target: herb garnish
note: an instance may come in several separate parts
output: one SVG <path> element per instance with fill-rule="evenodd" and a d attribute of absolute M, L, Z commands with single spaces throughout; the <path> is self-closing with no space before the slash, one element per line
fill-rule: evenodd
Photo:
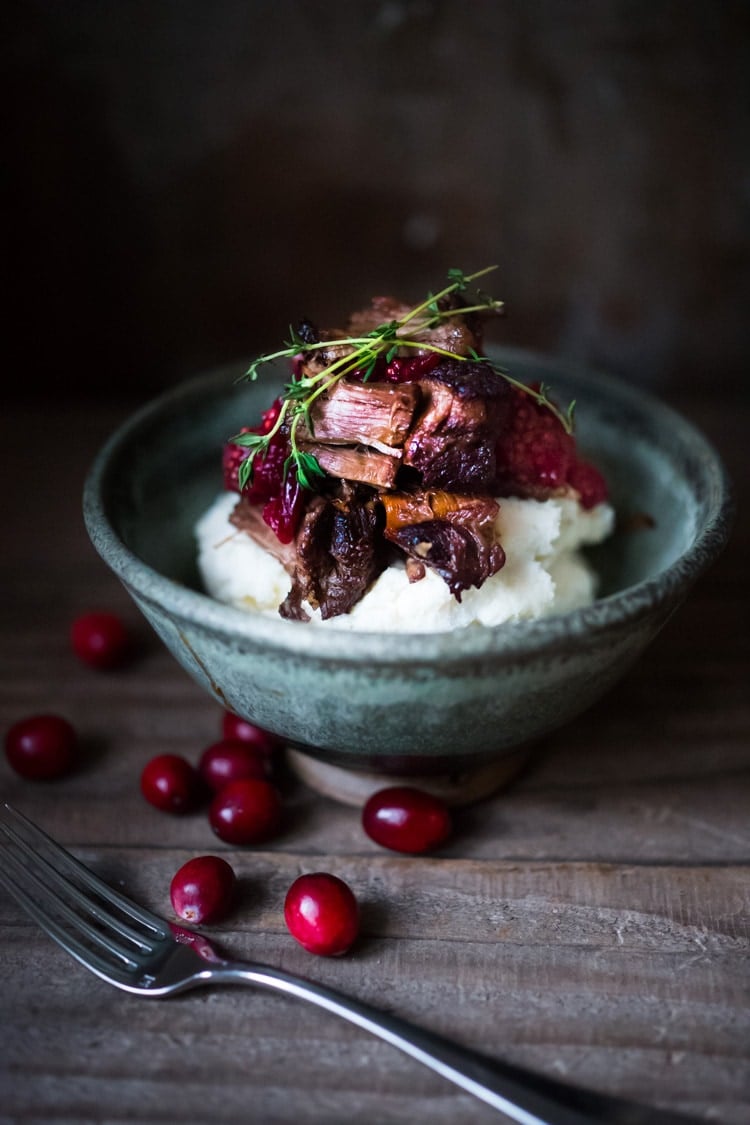
<path fill-rule="evenodd" d="M 290 326 L 290 336 L 283 349 L 261 355 L 253 361 L 243 378 L 255 382 L 262 366 L 280 359 L 290 359 L 302 353 L 346 347 L 348 353 L 335 359 L 318 373 L 294 378 L 285 387 L 278 415 L 271 429 L 265 434 L 241 433 L 229 439 L 250 453 L 240 466 L 238 476 L 240 491 L 252 480 L 253 463 L 256 456 L 266 451 L 272 439 L 284 425 L 288 426 L 289 453 L 284 466 L 285 475 L 293 464 L 301 487 L 312 488 L 313 478 L 326 476 L 313 455 L 299 448 L 297 434 L 300 422 L 312 433 L 311 410 L 316 400 L 328 392 L 343 378 L 355 372 L 365 381 L 371 377 L 381 356 L 389 364 L 402 349 L 429 351 L 456 360 L 486 363 L 511 384 L 551 411 L 568 433 L 572 431 L 574 402 L 563 414 L 548 397 L 548 388 L 543 383 L 537 390 L 517 381 L 490 359 L 472 350 L 468 356 L 462 356 L 425 340 L 422 334 L 435 328 L 443 321 L 455 316 L 473 313 L 499 313 L 504 303 L 475 288 L 468 297 L 472 283 L 498 268 L 491 266 L 469 275 L 458 269 L 448 270 L 448 284 L 436 294 L 431 294 L 402 317 L 380 325 L 363 335 L 309 342 Z M 464 297 L 467 303 L 454 308 L 446 299 L 455 295 Z"/>

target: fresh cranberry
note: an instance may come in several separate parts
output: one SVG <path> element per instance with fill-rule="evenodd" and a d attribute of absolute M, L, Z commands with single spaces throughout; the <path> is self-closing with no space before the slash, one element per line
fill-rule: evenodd
<path fill-rule="evenodd" d="M 9 764 L 21 776 L 30 780 L 49 780 L 58 778 L 71 771 L 75 763 L 77 743 L 76 731 L 67 720 L 57 715 L 45 714 L 22 719 L 9 728 L 5 737 L 5 751 Z"/>
<path fill-rule="evenodd" d="M 348 381 L 359 382 L 381 382 L 386 376 L 387 365 L 384 355 L 379 355 L 374 362 L 369 363 L 364 367 L 354 369 L 348 372 L 346 377 Z"/>
<path fill-rule="evenodd" d="M 447 839 L 451 831 L 451 820 L 448 808 L 441 799 L 416 788 L 405 786 L 394 786 L 376 792 L 367 800 L 362 813 L 363 827 L 368 836 L 377 843 L 392 850 L 413 854 L 423 853 L 437 847 Z"/>
<path fill-rule="evenodd" d="M 249 743 L 238 740 L 224 740 L 211 745 L 203 753 L 197 767 L 203 780 L 212 791 L 217 792 L 228 783 L 239 778 L 254 778 L 267 779 L 270 774 L 270 760 L 268 754 L 258 750 Z"/>
<path fill-rule="evenodd" d="M 141 780 L 141 791 L 147 801 L 160 810 L 177 814 L 184 813 L 192 809 L 198 804 L 201 793 L 201 779 L 196 769 L 183 757 L 172 754 L 162 754 L 151 759 L 142 771 Z"/>
<path fill-rule="evenodd" d="M 170 898 L 175 913 L 182 919 L 193 924 L 213 922 L 224 916 L 229 911 L 236 884 L 235 872 L 227 861 L 218 856 L 208 855 L 193 858 L 178 869 L 170 884 Z"/>
<path fill-rule="evenodd" d="M 289 889 L 285 899 L 284 912 L 285 921 L 291 935 L 309 952 L 325 956 L 341 955 L 349 949 L 357 937 L 359 926 L 359 913 L 357 901 L 349 886 L 339 878 L 331 874 L 319 872 L 303 875 L 297 878 Z"/>
<path fill-rule="evenodd" d="M 238 740 L 249 744 L 259 751 L 269 754 L 279 747 L 281 742 L 276 736 L 227 710 L 222 717 L 222 732 L 224 740 Z"/>
<path fill-rule="evenodd" d="M 91 612 L 78 617 L 72 624 L 70 637 L 73 650 L 80 660 L 93 667 L 101 669 L 110 669 L 123 663 L 127 656 L 130 648 L 130 640 L 127 629 L 121 619 L 113 613 L 103 612 Z"/>
<path fill-rule="evenodd" d="M 212 829 L 220 839 L 233 844 L 242 845 L 254 843 L 269 838 L 279 829 L 281 818 L 281 802 L 277 791 L 268 780 L 244 777 L 228 782 L 214 797 L 209 808 L 209 819 Z"/>
<path fill-rule="evenodd" d="M 437 365 L 441 358 L 437 352 L 428 352 L 423 354 L 400 357 L 394 357 L 386 368 L 385 374 L 388 381 L 396 383 L 400 383 L 418 380 Z"/>
<path fill-rule="evenodd" d="M 498 495 L 528 495 L 539 498 L 565 486 L 576 455 L 575 439 L 564 428 L 559 418 L 546 406 L 536 401 L 526 392 L 514 388 L 508 400 L 509 416 L 496 446 L 496 461 L 497 483 L 501 490 Z"/>
<path fill-rule="evenodd" d="M 244 491 L 246 496 L 254 502 L 266 500 L 281 479 L 284 461 L 288 453 L 288 443 L 284 434 L 277 434 L 271 441 L 269 448 L 264 454 L 259 454 L 255 457 L 253 465 L 253 481 Z M 239 470 L 242 462 L 246 460 L 250 451 L 245 447 L 231 441 L 224 444 L 222 459 L 224 486 L 227 490 L 239 492 Z M 262 414 L 260 425 L 255 427 L 243 426 L 239 432 L 242 434 L 251 433 L 265 436 L 273 427 L 281 410 L 281 399 L 276 399 L 270 408 Z"/>
<path fill-rule="evenodd" d="M 304 493 L 298 479 L 296 469 L 292 466 L 284 473 L 277 490 L 264 505 L 262 515 L 264 521 L 276 535 L 281 543 L 286 544 L 292 542 L 298 529 L 304 508 Z"/>
<path fill-rule="evenodd" d="M 590 509 L 606 500 L 608 496 L 607 485 L 604 478 L 598 469 L 591 463 L 579 460 L 575 462 L 569 471 L 567 481 L 579 494 L 581 506 L 585 509 Z"/>
<path fill-rule="evenodd" d="M 262 518 L 282 543 L 290 543 L 296 534 L 304 508 L 303 490 L 298 480 L 296 470 L 288 464 L 290 446 L 288 434 L 283 427 L 270 438 L 264 451 L 256 454 L 253 461 L 252 479 L 242 492 L 250 503 L 263 505 Z M 239 472 L 241 464 L 248 457 L 248 451 L 235 442 L 225 443 L 223 455 L 224 488 L 239 492 Z M 243 428 L 242 433 L 268 434 L 276 423 L 282 406 L 281 399 L 277 399 L 263 415 L 261 425 L 254 428 Z"/>

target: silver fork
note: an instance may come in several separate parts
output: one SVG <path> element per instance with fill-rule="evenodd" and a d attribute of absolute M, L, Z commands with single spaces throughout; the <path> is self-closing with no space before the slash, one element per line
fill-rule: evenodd
<path fill-rule="evenodd" d="M 522 1125 L 685 1125 L 692 1119 L 583 1090 L 481 1055 L 440 1036 L 328 988 L 265 965 L 224 960 L 206 938 L 162 919 L 110 887 L 7 802 L 0 811 L 0 838 L 3 842 L 0 881 L 41 928 L 84 966 L 106 982 L 133 994 L 160 998 L 209 984 L 247 984 L 277 991 L 310 1002 L 384 1040 Z"/>

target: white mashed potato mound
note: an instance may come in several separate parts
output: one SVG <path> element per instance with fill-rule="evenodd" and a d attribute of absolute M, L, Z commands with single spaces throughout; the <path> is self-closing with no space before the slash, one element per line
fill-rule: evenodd
<path fill-rule="evenodd" d="M 491 626 L 563 612 L 592 603 L 596 594 L 596 577 L 579 548 L 600 542 L 612 532 L 615 512 L 606 502 L 586 511 L 574 499 L 550 499 L 543 501 L 501 498 L 496 524 L 498 538 L 506 553 L 506 564 L 479 588 L 465 590 L 459 603 L 440 576 L 428 568 L 423 579 L 409 583 L 404 565 L 397 562 L 388 567 L 350 612 L 322 621 L 319 611 L 309 610 L 312 624 L 330 629 L 424 633 L 446 631 L 477 624 Z M 290 577 L 279 561 L 228 521 L 238 497 L 229 491 L 221 494 L 196 524 L 199 568 L 206 591 L 219 601 L 248 610 L 276 615 L 290 588 Z"/>

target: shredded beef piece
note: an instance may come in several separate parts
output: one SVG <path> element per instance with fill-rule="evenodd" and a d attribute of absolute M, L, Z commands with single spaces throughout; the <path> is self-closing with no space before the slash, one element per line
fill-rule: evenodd
<path fill-rule="evenodd" d="M 385 510 L 385 534 L 400 528 L 436 519 L 464 523 L 471 521 L 481 528 L 490 538 L 493 534 L 493 524 L 499 510 L 498 503 L 491 497 L 452 493 L 442 490 L 417 490 L 409 492 L 384 493 L 379 497 Z"/>
<path fill-rule="evenodd" d="M 424 486 L 450 489 L 488 490 L 495 476 L 497 434 L 510 407 L 511 389 L 505 379 L 485 363 L 445 359 L 418 381 L 427 404 L 405 445 L 404 464 L 420 471 Z"/>
<path fill-rule="evenodd" d="M 238 502 L 229 517 L 231 523 L 241 531 L 247 534 L 260 546 L 266 550 L 281 563 L 290 574 L 294 573 L 296 549 L 293 542 L 282 543 L 272 529 L 263 518 L 263 507 L 250 501 L 244 496 Z"/>
<path fill-rule="evenodd" d="M 500 507 L 492 497 L 464 496 L 442 492 L 425 492 L 384 494 L 380 497 L 386 512 L 384 537 L 395 544 L 412 559 L 435 570 L 445 580 L 454 596 L 460 601 L 461 592 L 471 586 L 480 587 L 487 578 L 501 569 L 505 561 L 504 549 L 494 538 L 494 521 Z"/>
<path fill-rule="evenodd" d="M 302 353 L 302 362 L 300 368 L 300 374 L 307 376 L 315 376 L 331 365 L 336 360 L 344 357 L 353 353 L 355 346 L 348 344 L 333 344 L 329 347 L 323 347 L 308 351 Z M 335 341 L 349 334 L 344 330 L 327 330 L 319 332 L 319 341 L 324 342 L 328 340 Z"/>
<path fill-rule="evenodd" d="M 455 354 L 468 356 L 474 351 L 482 350 L 481 320 L 477 317 L 463 314 L 459 303 L 454 300 L 442 300 L 441 307 L 445 309 L 455 308 L 455 314 L 442 320 L 435 327 L 427 328 L 431 318 L 428 311 L 412 319 L 399 331 L 400 335 L 442 348 Z M 363 335 L 375 328 L 407 316 L 412 307 L 390 296 L 375 297 L 369 307 L 352 314 L 347 329 L 348 333 L 355 336 Z"/>
<path fill-rule="evenodd" d="M 281 616 L 292 620 L 309 620 L 309 615 L 303 607 L 303 602 L 319 608 L 324 619 L 348 612 L 364 595 L 369 586 L 385 567 L 386 563 L 377 526 L 377 512 L 375 504 L 355 489 L 344 488 L 340 497 L 331 499 L 320 495 L 311 498 L 296 540 L 296 563 L 290 593 L 279 609 Z"/>
<path fill-rule="evenodd" d="M 399 528 L 387 536 L 409 556 L 436 571 L 448 585 L 452 594 L 460 601 L 462 592 L 469 587 L 480 587 L 489 576 L 497 572 L 505 562 L 505 553 L 499 543 L 488 546 L 482 535 L 470 526 L 436 520 Z"/>
<path fill-rule="evenodd" d="M 330 391 L 315 402 L 310 413 L 314 437 L 317 441 L 330 444 L 364 444 L 390 453 L 391 449 L 402 447 L 410 429 L 419 399 L 419 388 L 414 384 L 393 385 L 380 383 L 359 383 L 342 379 Z"/>
<path fill-rule="evenodd" d="M 314 456 L 323 470 L 331 476 L 370 485 L 379 488 L 390 488 L 394 487 L 400 459 L 396 456 L 392 456 L 371 450 L 344 446 L 331 446 L 301 441 L 300 447 Z"/>
<path fill-rule="evenodd" d="M 321 468 L 332 477 L 359 482 L 378 488 L 394 488 L 402 454 L 401 447 L 408 434 L 415 412 L 419 395 L 418 387 L 414 384 L 395 386 L 383 384 L 364 384 L 343 380 L 332 388 L 329 394 L 316 401 L 310 413 L 312 431 L 302 422 L 298 429 L 298 439 L 301 448 L 315 456 Z"/>

